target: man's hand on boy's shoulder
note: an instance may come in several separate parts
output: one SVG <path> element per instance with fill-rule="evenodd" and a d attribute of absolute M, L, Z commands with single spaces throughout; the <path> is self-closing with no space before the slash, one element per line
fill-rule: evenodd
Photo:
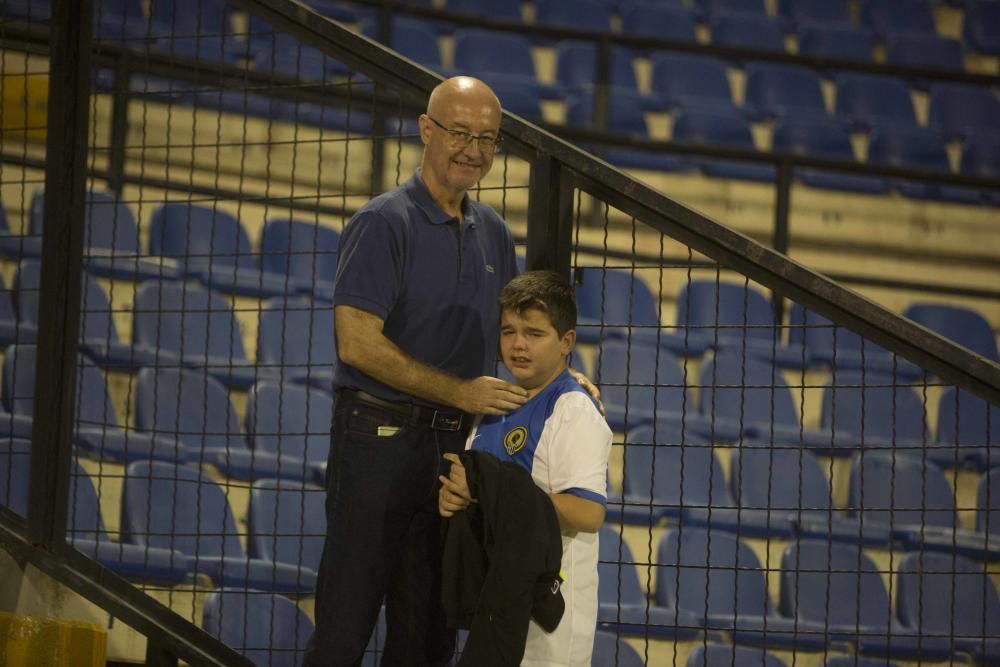
<path fill-rule="evenodd" d="M 495 377 L 487 376 L 483 376 L 460 382 L 460 395 L 456 397 L 454 404 L 465 412 L 471 414 L 496 415 L 504 414 L 516 409 L 528 401 L 527 390 L 516 385 Z"/>
<path fill-rule="evenodd" d="M 439 491 L 439 512 L 442 517 L 449 518 L 456 512 L 466 509 L 474 500 L 468 487 L 465 469 L 458 455 L 447 452 L 443 457 L 451 463 L 448 476 L 440 475 L 439 479 L 442 485 Z"/>
<path fill-rule="evenodd" d="M 605 415 L 605 408 L 601 400 L 601 393 L 598 387 L 584 374 L 569 367 L 568 371 L 580 385 L 586 390 L 596 403 L 602 415 Z"/>

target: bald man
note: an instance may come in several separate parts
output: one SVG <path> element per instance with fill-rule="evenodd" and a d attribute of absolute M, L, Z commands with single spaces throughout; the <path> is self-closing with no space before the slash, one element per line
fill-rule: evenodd
<path fill-rule="evenodd" d="M 470 199 L 466 192 L 489 172 L 500 137 L 501 106 L 496 96 L 481 80 L 456 76 L 436 86 L 418 123 L 424 151 L 420 169 L 407 183 L 368 202 L 350 221 L 342 234 L 334 300 L 338 361 L 333 383 L 337 389 L 327 476 L 327 531 L 316 596 L 316 629 L 306 653 L 306 666 L 359 665 L 384 598 L 386 606 L 387 634 L 382 665 L 447 665 L 454 652 L 454 633 L 447 629 L 441 601 L 441 540 L 437 500 L 438 474 L 445 472 L 443 454 L 461 452 L 474 414 L 503 414 L 527 402 L 525 389 L 493 377 L 497 346 L 500 290 L 518 273 L 511 235 L 501 217 L 489 207 Z"/>

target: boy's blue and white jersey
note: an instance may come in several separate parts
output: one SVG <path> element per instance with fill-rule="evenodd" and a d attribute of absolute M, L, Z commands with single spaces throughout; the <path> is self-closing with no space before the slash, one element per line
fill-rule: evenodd
<path fill-rule="evenodd" d="M 528 470 L 537 486 L 547 493 L 567 493 L 605 505 L 607 496 L 607 474 L 612 432 L 591 397 L 568 372 L 564 371 L 551 383 L 517 410 L 502 416 L 483 416 L 475 425 L 470 433 L 466 448 L 489 452 L 502 460 L 513 461 Z M 557 630 L 549 635 L 532 621 L 522 665 L 545 667 L 590 665 L 597 615 L 597 589 L 598 535 L 563 531 L 562 571 L 565 581 L 562 590 L 566 605 L 566 612 Z"/>

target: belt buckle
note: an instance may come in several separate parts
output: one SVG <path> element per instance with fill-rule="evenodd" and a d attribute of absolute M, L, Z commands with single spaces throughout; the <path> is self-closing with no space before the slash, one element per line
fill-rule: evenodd
<path fill-rule="evenodd" d="M 447 415 L 435 410 L 432 416 L 430 424 L 430 428 L 438 430 L 451 431 L 458 431 L 461 427 L 462 415 Z"/>

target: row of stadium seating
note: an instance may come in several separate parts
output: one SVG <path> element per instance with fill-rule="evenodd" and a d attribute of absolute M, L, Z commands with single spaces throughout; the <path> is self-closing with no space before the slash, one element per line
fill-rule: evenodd
<path fill-rule="evenodd" d="M 648 0 L 580 0 L 570 3 L 553 0 L 534 0 L 532 16 L 536 25 L 612 31 L 617 15 L 621 32 L 695 42 L 695 23 L 708 21 L 713 43 L 785 51 L 784 33 L 816 25 L 839 31 L 843 40 L 874 39 L 888 41 L 890 63 L 898 56 L 906 64 L 936 64 L 961 70 L 963 46 L 971 52 L 999 55 L 1000 17 L 994 2 L 969 0 L 965 8 L 963 41 L 939 36 L 931 4 L 925 0 L 862 0 L 857 24 L 852 20 L 847 0 L 781 0 L 777 17 L 767 15 L 765 0 L 699 0 L 692 5 L 679 0 L 652 2 Z M 156 0 L 147 16 L 140 0 L 102 0 L 95 9 L 95 33 L 100 38 L 118 40 L 162 39 L 174 34 L 232 36 L 231 11 L 222 0 L 201 0 L 196 11 L 179 11 L 172 0 Z M 518 21 L 524 20 L 521 0 L 448 0 L 444 9 L 488 18 Z M 345 2 L 317 0 L 309 4 L 333 19 L 351 23 L 374 19 L 378 10 Z M 46 21 L 52 12 L 46 0 L 9 0 L 5 6 L 6 15 Z M 451 32 L 455 27 L 445 20 L 430 22 L 440 34 Z M 432 6 L 430 0 L 411 1 L 414 5 Z"/>
<path fill-rule="evenodd" d="M 736 532 L 701 528 L 685 523 L 670 529 L 659 542 L 652 565 L 652 601 L 648 602 L 638 581 L 646 566 L 635 559 L 613 522 L 601 530 L 599 626 L 622 634 L 691 640 L 705 631 L 729 631 L 737 641 L 783 648 L 822 649 L 836 642 L 852 642 L 863 653 L 909 659 L 946 659 L 957 651 L 971 652 L 987 662 L 997 658 L 996 632 L 1000 629 L 1000 600 L 982 566 L 954 552 L 937 552 L 912 544 L 896 570 L 894 607 L 879 569 L 856 545 L 828 539 L 793 538 L 781 557 L 779 601 L 775 606 L 767 592 L 764 567 Z M 121 501 L 121 542 L 111 542 L 104 530 L 96 494 L 87 473 L 76 467 L 69 530 L 76 547 L 136 581 L 171 583 L 197 572 L 210 577 L 216 586 L 242 589 L 232 594 L 250 594 L 246 588 L 300 595 L 311 590 L 325 532 L 322 489 L 285 480 L 257 480 L 251 488 L 245 553 L 224 493 L 208 476 L 189 466 L 137 460 L 126 468 Z M 14 511 L 25 513 L 29 443 L 11 439 L 0 458 L 1 496 Z M 219 620 L 210 597 L 206 604 L 204 626 L 211 630 Z M 264 637 L 255 636 L 248 646 L 259 646 Z M 951 604 L 927 604 L 926 600 L 948 600 Z M 866 482 L 875 488 L 884 482 L 874 478 Z M 246 621 L 233 605 L 234 618 Z M 248 647 L 246 641 L 233 641 L 234 645 Z"/>

